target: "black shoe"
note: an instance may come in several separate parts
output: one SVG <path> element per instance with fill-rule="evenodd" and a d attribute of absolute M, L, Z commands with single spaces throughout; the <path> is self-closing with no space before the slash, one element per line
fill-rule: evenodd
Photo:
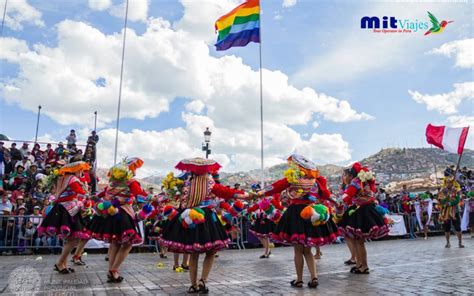
<path fill-rule="evenodd" d="M 315 278 L 314 278 L 309 282 L 308 283 L 308 287 L 311 288 L 317 288 L 319 284 L 318 279 L 316 276 Z"/>
<path fill-rule="evenodd" d="M 80 257 L 76 258 L 72 258 L 71 263 L 72 261 L 75 265 L 82 266 L 86 265 L 86 263 L 82 261 L 82 258 Z"/>
<path fill-rule="evenodd" d="M 358 268 L 359 269 L 356 269 L 354 273 L 357 274 L 370 274 L 369 268 L 367 268 L 363 270 L 362 270 Z"/>
<path fill-rule="evenodd" d="M 186 265 L 181 264 L 181 268 L 186 271 L 189 271 L 189 266 L 184 266 Z"/>
<path fill-rule="evenodd" d="M 345 261 L 344 264 L 347 265 L 355 265 L 356 263 L 356 262 L 349 259 L 350 260 Z"/>
<path fill-rule="evenodd" d="M 199 282 L 199 286 L 198 284 L 199 290 L 199 294 L 207 294 L 209 293 L 209 289 L 207 288 L 204 280 L 202 278 Z"/>
<path fill-rule="evenodd" d="M 69 271 L 72 269 L 70 268 L 59 269 L 59 268 L 56 263 L 55 265 L 54 265 L 54 270 L 61 274 L 70 274 L 68 273 L 73 272 L 75 271 Z"/>
<path fill-rule="evenodd" d="M 117 278 L 114 277 L 113 272 L 109 270 L 108 275 L 107 273 L 108 281 L 106 282 L 111 283 L 121 283 L 123 281 L 123 277 L 122 276 L 118 276 Z"/>
<path fill-rule="evenodd" d="M 190 287 L 187 292 L 187 294 L 198 294 L 200 290 L 198 290 L 200 289 L 194 286 L 190 286 Z"/>
<path fill-rule="evenodd" d="M 297 288 L 301 288 L 303 287 L 303 283 L 302 281 L 298 281 L 294 280 L 290 282 L 290 285 L 293 287 Z"/>

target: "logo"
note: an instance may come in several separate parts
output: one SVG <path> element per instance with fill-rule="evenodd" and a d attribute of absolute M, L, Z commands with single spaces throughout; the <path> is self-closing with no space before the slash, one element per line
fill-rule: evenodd
<path fill-rule="evenodd" d="M 10 274 L 8 281 L 8 285 L 11 292 L 15 295 L 33 295 L 40 289 L 41 283 L 41 278 L 38 272 L 33 268 L 29 266 L 21 266 L 14 269 Z"/>
<path fill-rule="evenodd" d="M 424 35 L 435 34 L 442 33 L 445 29 L 448 24 L 453 22 L 455 21 L 448 21 L 444 20 L 440 23 L 437 19 L 432 13 L 428 12 L 428 15 L 430 19 L 432 27 L 431 25 L 431 28 L 427 31 L 426 31 Z"/>
<path fill-rule="evenodd" d="M 361 18 L 360 25 L 360 29 L 371 29 L 375 33 L 415 33 L 422 30 L 428 30 L 424 35 L 440 33 L 444 31 L 447 25 L 454 21 L 448 21 L 444 20 L 440 23 L 432 13 L 428 12 L 428 15 L 431 23 L 431 27 L 428 21 L 421 21 L 417 19 L 401 19 L 394 16 L 384 16 L 380 18 L 376 16 L 365 16 Z"/>

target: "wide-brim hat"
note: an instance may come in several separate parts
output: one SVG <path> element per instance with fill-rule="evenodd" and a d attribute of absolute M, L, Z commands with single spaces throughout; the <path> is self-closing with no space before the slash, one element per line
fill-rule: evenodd
<path fill-rule="evenodd" d="M 124 160 L 125 163 L 129 169 L 133 172 L 134 172 L 144 164 L 144 161 L 141 159 L 137 157 L 126 157 Z"/>
<path fill-rule="evenodd" d="M 193 173 L 197 175 L 212 174 L 217 172 L 222 166 L 214 160 L 197 157 L 195 158 L 183 159 L 174 167 L 177 169 Z"/>
<path fill-rule="evenodd" d="M 59 169 L 59 174 L 62 175 L 68 173 L 74 173 L 84 171 L 86 171 L 90 169 L 90 165 L 86 162 L 82 161 L 77 161 L 65 165 Z"/>

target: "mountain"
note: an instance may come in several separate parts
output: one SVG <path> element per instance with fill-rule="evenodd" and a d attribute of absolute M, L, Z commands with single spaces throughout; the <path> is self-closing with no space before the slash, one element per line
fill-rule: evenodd
<path fill-rule="evenodd" d="M 384 185 L 389 183 L 420 178 L 428 178 L 435 173 L 435 166 L 438 176 L 440 175 L 448 165 L 456 165 L 459 156 L 439 149 L 423 148 L 388 148 L 381 150 L 377 153 L 359 161 L 363 164 L 367 166 L 376 173 L 378 182 Z M 253 170 L 246 172 L 240 172 L 232 173 L 220 172 L 221 183 L 231 186 L 238 183 L 247 188 L 252 184 L 260 182 L 260 170 Z M 335 165 L 329 164 L 319 166 L 321 174 L 327 178 L 332 188 L 337 188 L 341 179 L 341 172 L 343 167 Z M 286 163 L 282 163 L 265 169 L 265 181 L 268 183 L 282 178 L 283 174 L 287 167 Z M 461 167 L 465 166 L 469 168 L 474 168 L 474 151 L 466 149 L 462 158 Z M 160 188 L 163 176 L 151 176 L 141 179 L 142 184 L 153 185 Z"/>

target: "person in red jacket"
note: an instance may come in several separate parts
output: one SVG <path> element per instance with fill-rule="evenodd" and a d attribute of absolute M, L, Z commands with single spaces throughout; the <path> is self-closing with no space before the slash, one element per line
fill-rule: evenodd
<path fill-rule="evenodd" d="M 204 294 L 209 292 L 206 283 L 217 251 L 227 247 L 230 241 L 223 226 L 217 217 L 216 207 L 224 207 L 225 211 L 232 212 L 233 208 L 223 201 L 218 205 L 212 196 L 216 196 L 225 200 L 246 198 L 248 194 L 243 191 L 229 188 L 215 182 L 211 175 L 219 170 L 221 166 L 215 160 L 199 158 L 181 160 L 175 168 L 190 174 L 184 184 L 183 191 L 183 207 L 175 217 L 170 219 L 160 238 L 160 244 L 167 247 L 169 251 L 176 253 L 190 253 L 189 270 L 191 285 L 187 293 Z M 197 282 L 199 254 L 206 253 L 203 265 L 201 279 Z"/>
<path fill-rule="evenodd" d="M 293 154 L 288 159 L 289 169 L 284 173 L 285 178 L 281 179 L 259 193 L 259 195 L 269 196 L 277 193 L 281 193 L 281 197 L 289 199 L 289 206 L 279 221 L 272 236 L 273 240 L 294 246 L 294 255 L 297 279 L 291 282 L 291 286 L 301 288 L 303 284 L 302 280 L 303 274 L 304 261 L 305 259 L 312 278 L 307 287 L 315 288 L 319 285 L 315 263 L 311 250 L 312 247 L 320 246 L 334 242 L 337 238 L 338 232 L 337 226 L 332 219 L 328 208 L 321 204 L 315 204 L 319 200 L 325 200 L 330 198 L 330 193 L 327 187 L 326 179 L 320 175 L 316 165 L 310 160 L 301 155 Z"/>
<path fill-rule="evenodd" d="M 65 274 L 75 271 L 71 268 L 67 268 L 67 258 L 74 247 L 76 247 L 80 240 L 84 240 L 89 238 L 82 216 L 83 204 L 79 199 L 86 194 L 84 186 L 79 179 L 84 171 L 89 170 L 89 165 L 84 162 L 80 161 L 68 164 L 59 169 L 59 175 L 56 179 L 52 178 L 50 180 L 55 184 L 48 184 L 47 187 L 51 187 L 53 195 L 55 196 L 54 205 L 42 222 L 38 230 L 38 235 L 57 236 L 67 240 L 63 247 L 62 252 L 57 263 L 54 268 L 60 273 Z"/>
<path fill-rule="evenodd" d="M 139 182 L 133 178 L 134 174 L 125 163 L 116 165 L 110 169 L 108 174 L 109 180 L 109 185 L 98 196 L 103 199 L 96 204 L 96 214 L 88 227 L 89 233 L 92 238 L 106 242 L 110 244 L 108 252 L 108 261 L 109 265 L 108 282 L 117 283 L 123 281 L 123 277 L 119 275 L 119 269 L 131 250 L 133 244 L 138 244 L 142 243 L 142 238 L 140 235 L 137 223 L 138 218 L 145 220 L 147 216 L 142 217 L 143 208 L 138 216 L 133 209 L 132 205 L 136 198 L 141 197 L 146 199 L 147 194 L 141 187 Z M 143 207 L 148 208 L 148 204 Z"/>
<path fill-rule="evenodd" d="M 374 174 L 364 167 L 359 163 L 355 163 L 351 168 L 344 170 L 343 175 L 344 182 L 348 184 L 343 194 L 343 201 L 348 207 L 339 223 L 339 230 L 350 243 L 355 252 L 356 262 L 356 266 L 351 269 L 351 273 L 364 274 L 369 274 L 369 270 L 367 260 L 367 252 L 365 248 L 365 239 L 374 239 L 383 237 L 389 233 L 389 227 L 385 222 L 383 216 L 376 209 L 376 199 L 375 194 L 376 190 Z"/>

